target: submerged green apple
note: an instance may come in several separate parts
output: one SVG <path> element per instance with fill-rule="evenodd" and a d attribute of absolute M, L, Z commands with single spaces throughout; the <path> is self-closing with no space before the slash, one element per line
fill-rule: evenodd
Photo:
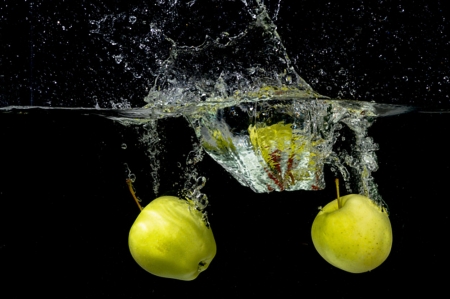
<path fill-rule="evenodd" d="M 190 201 L 180 199 L 173 196 L 163 196 L 154 200 L 142 210 L 131 228 L 129 235 L 129 249 L 136 262 L 147 271 L 157 276 L 182 280 L 193 280 L 203 271 L 207 269 L 216 253 L 216 243 L 211 229 L 202 217 L 202 213 L 193 206 Z"/>
<path fill-rule="evenodd" d="M 328 262 L 334 266 L 343 270 L 353 273 L 360 273 L 369 271 L 377 267 L 383 263 L 389 255 L 392 245 L 392 230 L 390 221 L 385 210 L 381 208 L 370 199 L 364 196 L 356 194 L 349 194 L 333 201 L 326 205 L 318 214 L 313 222 L 311 234 L 314 246 L 321 256 Z"/>

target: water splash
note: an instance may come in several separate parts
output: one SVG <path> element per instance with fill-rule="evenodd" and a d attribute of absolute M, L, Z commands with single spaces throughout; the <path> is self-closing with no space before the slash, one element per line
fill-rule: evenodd
<path fill-rule="evenodd" d="M 305 91 L 314 93 L 310 86 L 302 79 L 294 69 L 274 25 L 268 15 L 267 11 L 261 5 L 254 9 L 253 19 L 245 30 L 234 36 L 224 31 L 218 38 L 206 37 L 202 45 L 195 47 L 180 46 L 173 39 L 165 37 L 171 44 L 171 51 L 168 59 L 163 62 L 160 74 L 156 78 L 155 83 L 145 100 L 148 108 L 169 111 L 175 107 L 214 101 L 220 101 L 232 97 L 236 99 L 247 97 L 248 92 L 253 94 L 268 86 L 275 87 L 290 87 L 294 91 Z"/>
<path fill-rule="evenodd" d="M 240 183 L 259 193 L 264 192 L 292 190 L 319 190 L 325 188 L 324 173 L 324 165 L 329 164 L 343 177 L 348 192 L 352 191 L 351 185 L 354 185 L 357 192 L 371 198 L 382 205 L 384 205 L 370 174 L 378 169 L 375 152 L 378 148 L 371 138 L 367 136 L 367 131 L 378 115 L 373 105 L 363 102 L 308 98 L 307 92 L 302 98 L 294 97 L 288 91 L 285 95 L 280 91 L 268 100 L 258 98 L 237 103 L 233 100 L 204 105 L 186 116 L 189 120 L 206 152 L 229 172 Z M 336 143 L 344 127 L 349 128 L 355 141 L 350 144 L 350 153 L 344 148 L 336 147 Z M 340 140 L 348 143 L 352 140 Z"/>
<path fill-rule="evenodd" d="M 125 124 L 133 122 L 145 123 L 150 127 L 148 135 L 156 138 L 143 137 L 149 145 L 153 173 L 157 176 L 160 165 L 153 140 L 157 140 L 158 119 L 182 115 L 189 120 L 206 152 L 222 165 L 240 182 L 258 192 L 305 189 L 312 190 L 323 188 L 323 164 L 330 164 L 336 172 L 340 172 L 348 188 L 352 188 L 348 181 L 358 181 L 356 189 L 361 193 L 381 201 L 370 173 L 377 170 L 374 142 L 367 136 L 367 130 L 378 115 L 393 113 L 392 106 L 384 110 L 382 106 L 372 103 L 332 100 L 315 92 L 299 75 L 295 70 L 273 22 L 277 18 L 280 5 L 279 1 L 272 19 L 261 0 L 216 2 L 221 16 L 216 22 L 223 30 L 209 30 L 200 16 L 209 16 L 196 1 L 157 1 L 153 7 L 145 6 L 122 13 L 110 13 L 97 20 L 91 20 L 91 33 L 100 36 L 106 41 L 108 52 L 115 66 L 133 74 L 133 79 L 144 83 L 149 92 L 145 98 L 147 105 L 138 110 L 123 97 L 119 103 L 111 102 L 110 106 L 121 111 L 97 111 Z M 343 127 L 349 128 L 355 134 L 350 149 L 340 150 L 334 147 Z M 348 71 L 343 67 L 338 74 L 345 77 Z M 192 34 L 197 29 L 203 33 Z M 227 10 L 227 4 L 233 7 Z"/>
<path fill-rule="evenodd" d="M 175 1 L 171 2 L 159 3 L 153 7 L 145 7 L 128 12 L 107 14 L 98 20 L 91 20 L 92 28 L 91 33 L 99 35 L 108 43 L 112 59 L 135 77 L 147 80 L 149 92 L 145 100 L 148 104 L 148 108 L 163 110 L 170 110 L 187 104 L 210 100 L 218 100 L 227 98 L 237 92 L 243 94 L 257 91 L 266 86 L 289 86 L 313 92 L 310 86 L 298 74 L 295 70 L 273 22 L 265 6 L 259 0 L 228 3 L 217 2 L 217 12 L 204 12 L 199 4 L 194 1 L 187 3 Z M 209 22 L 205 15 L 214 20 L 216 26 L 227 30 L 210 31 L 203 24 Z M 205 34 L 191 34 L 197 30 Z M 183 12 L 188 12 L 189 20 Z M 279 9 L 279 4 L 274 17 Z"/>

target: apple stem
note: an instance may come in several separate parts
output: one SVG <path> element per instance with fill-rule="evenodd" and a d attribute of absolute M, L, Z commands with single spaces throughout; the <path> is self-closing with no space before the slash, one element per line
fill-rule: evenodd
<path fill-rule="evenodd" d="M 340 197 L 339 186 L 339 180 L 337 177 L 335 180 L 336 189 L 337 197 L 338 208 L 339 210 L 342 206 Z"/>
<path fill-rule="evenodd" d="M 131 179 L 126 179 L 126 182 L 129 188 L 129 190 L 139 209 L 142 211 L 143 209 L 139 202 L 139 200 L 136 196 L 135 191 L 133 187 Z"/>

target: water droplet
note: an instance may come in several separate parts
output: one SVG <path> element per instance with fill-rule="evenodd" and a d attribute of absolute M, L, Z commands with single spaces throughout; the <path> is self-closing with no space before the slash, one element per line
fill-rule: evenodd
<path fill-rule="evenodd" d="M 121 63 L 123 59 L 122 55 L 118 54 L 120 55 L 113 56 L 117 64 L 120 64 Z"/>

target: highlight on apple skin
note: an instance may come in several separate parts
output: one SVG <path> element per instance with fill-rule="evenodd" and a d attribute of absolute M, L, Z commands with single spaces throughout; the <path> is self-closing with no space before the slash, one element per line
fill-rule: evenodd
<path fill-rule="evenodd" d="M 190 200 L 183 200 L 173 196 L 163 196 L 154 200 L 143 209 L 130 229 L 128 242 L 131 254 L 137 263 L 145 270 L 157 276 L 187 281 L 195 279 L 202 271 L 206 270 L 216 254 L 216 243 L 211 228 L 204 219 L 202 212 L 198 211 Z"/>
<path fill-rule="evenodd" d="M 391 224 L 387 212 L 367 197 L 357 194 L 350 194 L 339 198 L 327 204 L 318 214 L 313 223 L 311 233 L 313 244 L 320 255 L 328 262 L 334 266 L 351 273 L 363 273 L 374 269 L 383 263 L 387 258 L 391 250 L 393 238 Z"/>

